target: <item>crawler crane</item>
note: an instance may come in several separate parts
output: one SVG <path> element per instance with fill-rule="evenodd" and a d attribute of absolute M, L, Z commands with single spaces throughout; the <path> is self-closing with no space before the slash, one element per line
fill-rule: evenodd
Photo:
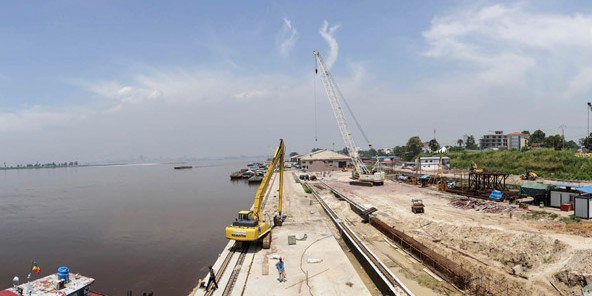
<path fill-rule="evenodd" d="M 280 143 L 275 153 L 272 161 L 268 168 L 256 193 L 254 202 L 251 210 L 243 210 L 238 213 L 238 218 L 230 225 L 226 227 L 226 238 L 238 241 L 242 241 L 249 242 L 262 240 L 264 249 L 269 249 L 271 242 L 271 224 L 263 218 L 261 206 L 276 167 L 279 167 L 279 190 L 278 215 L 274 217 L 274 226 L 281 226 L 283 221 L 282 214 L 283 182 L 284 160 L 284 144 L 283 139 L 280 139 Z"/>
<path fill-rule="evenodd" d="M 373 172 L 369 170 L 359 157 L 358 150 L 353 138 L 347 126 L 338 95 L 343 100 L 343 96 L 321 57 L 319 51 L 313 51 L 317 64 L 317 72 L 321 77 L 328 97 L 334 112 L 342 136 L 355 170 L 352 177 L 359 180 L 356 182 L 351 182 L 351 184 L 384 185 L 384 172 L 381 171 L 378 158 Z"/>

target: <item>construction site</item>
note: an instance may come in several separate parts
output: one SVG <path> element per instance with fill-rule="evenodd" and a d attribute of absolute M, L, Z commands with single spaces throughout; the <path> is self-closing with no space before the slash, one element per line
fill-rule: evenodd
<path fill-rule="evenodd" d="M 304 170 L 284 171 L 284 141 L 280 143 L 257 192 L 251 209 L 240 211 L 234 222 L 225 228 L 229 242 L 206 276 L 200 279 L 191 295 L 437 295 L 592 295 L 592 224 L 578 217 L 590 218 L 590 197 L 581 195 L 589 189 L 567 184 L 557 185 L 558 189 L 536 181 L 537 174 L 528 170 L 521 176 L 483 171 L 474 162 L 468 170 L 444 170 L 443 158 L 425 157 L 430 164 L 438 164 L 434 173 L 421 172 L 424 160 L 417 158 L 415 171 L 381 167 L 378 158 L 374 165 L 363 162 L 346 121 L 341 103 L 344 98 L 319 54 L 315 51 L 317 69 L 332 107 L 348 154 L 345 160 L 334 153 L 324 152 L 301 157 L 298 166 Z"/>

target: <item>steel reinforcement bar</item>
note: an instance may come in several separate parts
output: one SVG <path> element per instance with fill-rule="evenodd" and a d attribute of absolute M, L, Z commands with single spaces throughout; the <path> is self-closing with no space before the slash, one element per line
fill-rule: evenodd
<path fill-rule="evenodd" d="M 418 241 L 384 222 L 374 215 L 369 215 L 368 219 L 371 225 L 380 231 L 402 248 L 442 277 L 456 286 L 460 289 L 465 289 L 471 278 L 471 274 L 455 262 L 435 252 Z M 333 194 L 346 201 L 350 204 L 351 209 L 361 216 L 366 210 L 366 209 L 345 195 L 339 192 L 322 181 L 321 183 L 331 190 Z"/>
<path fill-rule="evenodd" d="M 387 224 L 375 216 L 371 216 L 369 220 L 372 225 L 401 247 L 403 249 L 410 253 L 416 258 L 426 265 L 430 267 L 438 274 L 461 289 L 465 289 L 472 275 L 455 262 L 435 252 L 413 238 Z"/>
<path fill-rule="evenodd" d="M 338 216 L 320 197 L 316 191 L 304 181 L 303 186 L 311 191 L 313 195 L 329 216 L 339 231 L 343 239 L 369 275 L 373 280 L 378 289 L 385 295 L 407 295 L 412 296 L 414 295 L 378 258 L 375 254 L 368 249 L 362 241 Z"/>

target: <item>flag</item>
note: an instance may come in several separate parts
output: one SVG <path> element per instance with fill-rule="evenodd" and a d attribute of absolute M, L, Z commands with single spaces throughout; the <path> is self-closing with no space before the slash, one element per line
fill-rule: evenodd
<path fill-rule="evenodd" d="M 32 271 L 36 273 L 40 273 L 40 268 L 37 263 L 38 262 L 33 262 Z"/>

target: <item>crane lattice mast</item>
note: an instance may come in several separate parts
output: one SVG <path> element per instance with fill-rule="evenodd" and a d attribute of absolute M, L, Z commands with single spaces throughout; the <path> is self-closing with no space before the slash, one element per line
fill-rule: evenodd
<path fill-rule="evenodd" d="M 342 96 L 340 91 L 331 74 L 327 68 L 318 51 L 313 51 L 317 62 L 317 73 L 319 72 L 335 116 L 336 117 L 341 134 L 353 164 L 356 170 L 360 174 L 370 174 L 370 173 L 359 157 L 357 146 L 347 126 L 344 114 L 339 100 L 338 95 Z"/>

